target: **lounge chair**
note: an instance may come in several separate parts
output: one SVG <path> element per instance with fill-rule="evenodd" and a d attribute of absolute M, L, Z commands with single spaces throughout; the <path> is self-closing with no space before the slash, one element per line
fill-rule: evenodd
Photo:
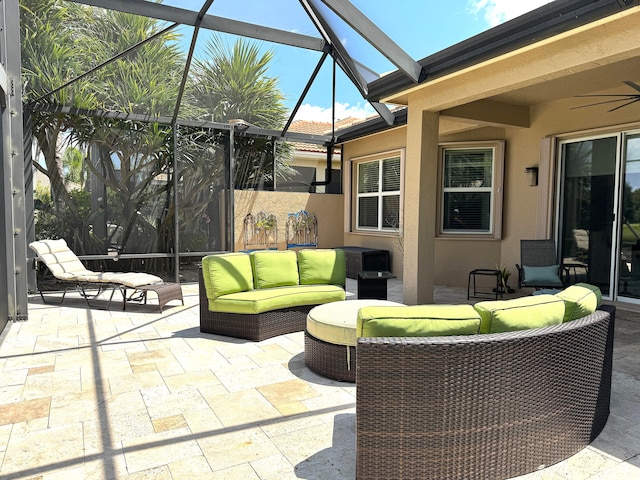
<path fill-rule="evenodd" d="M 79 259 L 69 247 L 64 239 L 57 240 L 41 240 L 30 243 L 29 247 L 38 254 L 38 259 L 44 263 L 55 278 L 65 286 L 59 302 L 46 302 L 43 292 L 38 286 L 38 291 L 44 303 L 63 303 L 68 288 L 75 288 L 85 300 L 90 307 L 96 307 L 88 301 L 94 298 L 107 289 L 112 289 L 109 301 L 106 307 L 108 310 L 116 290 L 120 291 L 123 297 L 123 310 L 127 309 L 126 304 L 136 292 L 140 293 L 140 297 L 146 304 L 148 290 L 154 291 L 158 296 L 161 312 L 163 306 L 169 301 L 175 299 L 181 300 L 184 306 L 182 291 L 179 284 L 171 283 L 165 283 L 160 277 L 146 273 L 128 272 L 96 272 L 86 269 Z M 97 289 L 96 293 L 90 294 L 87 289 Z M 127 297 L 127 289 L 133 290 L 131 296 Z"/>
<path fill-rule="evenodd" d="M 542 289 L 561 289 L 565 286 L 566 280 L 566 273 L 562 264 L 558 261 L 556 248 L 554 240 L 548 239 L 546 240 L 521 240 L 521 263 L 516 265 L 518 272 L 518 288 L 531 287 L 537 290 Z"/>

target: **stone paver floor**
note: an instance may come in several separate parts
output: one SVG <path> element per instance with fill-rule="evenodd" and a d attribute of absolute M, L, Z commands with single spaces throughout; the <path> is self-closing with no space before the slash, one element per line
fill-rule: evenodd
<path fill-rule="evenodd" d="M 311 373 L 304 365 L 304 343 L 302 331 L 257 343 L 199 333 L 197 285 L 184 284 L 185 306 L 172 301 L 161 314 L 151 299 L 149 305 L 132 305 L 123 313 L 115 303 L 109 311 L 88 309 L 82 300 L 70 298 L 60 306 L 43 305 L 36 295 L 30 299 L 29 321 L 9 324 L 0 341 L 0 478 L 5 479 L 298 479 L 353 479 L 355 475 L 355 384 L 335 382 Z M 640 479 L 640 313 L 618 309 L 611 416 L 602 434 L 590 446 L 562 463 L 520 478 L 524 480 Z M 437 287 L 435 300 L 441 303 L 466 301 L 466 290 Z M 401 282 L 389 281 L 389 299 L 401 301 Z M 355 282 L 348 280 L 347 292 L 355 292 Z"/>

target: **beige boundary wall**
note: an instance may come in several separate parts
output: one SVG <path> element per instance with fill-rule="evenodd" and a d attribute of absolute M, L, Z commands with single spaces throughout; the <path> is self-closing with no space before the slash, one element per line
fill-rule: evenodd
<path fill-rule="evenodd" d="M 305 210 L 309 213 L 316 215 L 318 222 L 318 248 L 329 248 L 343 245 L 343 196 L 335 194 L 317 194 L 290 192 L 280 192 L 235 190 L 235 251 L 243 250 L 244 228 L 243 221 L 247 213 L 255 214 L 260 211 L 275 214 L 278 222 L 278 249 L 282 250 L 286 249 L 286 221 L 288 213 L 295 213 L 301 210 Z"/>

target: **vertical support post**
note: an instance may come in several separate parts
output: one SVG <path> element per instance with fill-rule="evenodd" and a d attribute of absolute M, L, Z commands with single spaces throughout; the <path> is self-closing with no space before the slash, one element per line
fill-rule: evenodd
<path fill-rule="evenodd" d="M 404 304 L 433 303 L 433 294 L 435 263 L 435 241 L 437 210 L 438 174 L 438 151 L 439 113 L 424 111 L 419 107 L 411 107 L 410 103 L 407 126 L 407 150 L 404 179 L 405 205 L 411 204 L 413 208 L 406 208 L 404 212 L 404 226 L 403 291 Z"/>
<path fill-rule="evenodd" d="M 22 112 L 21 57 L 20 52 L 19 7 L 16 1 L 0 0 L 0 76 L 3 80 L 0 84 L 0 105 L 1 111 L 0 131 L 2 138 L 2 150 L 3 174 L 0 183 L 0 194 L 3 204 L 0 215 L 0 258 L 4 267 L 0 275 L 0 332 L 4 329 L 8 321 L 27 320 L 27 272 L 25 187 Z"/>
<path fill-rule="evenodd" d="M 173 158 L 172 173 L 173 189 L 174 193 L 173 197 L 174 215 L 174 265 L 175 283 L 180 283 L 180 243 L 179 220 L 179 214 L 178 181 L 179 173 L 178 150 L 178 125 L 176 121 L 172 122 L 173 134 Z"/>
<path fill-rule="evenodd" d="M 235 182 L 235 175 L 234 171 L 235 165 L 235 124 L 230 124 L 229 145 L 229 169 L 228 176 L 229 182 L 228 186 L 227 209 L 229 215 L 229 219 L 227 232 L 228 236 L 228 246 L 227 250 L 231 251 L 235 251 L 235 190 L 234 186 Z"/>

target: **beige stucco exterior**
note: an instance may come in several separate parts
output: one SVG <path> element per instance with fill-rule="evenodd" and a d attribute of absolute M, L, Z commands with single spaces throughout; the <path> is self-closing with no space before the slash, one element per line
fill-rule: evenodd
<path fill-rule="evenodd" d="M 343 145 L 345 172 L 353 159 L 396 149 L 405 150 L 403 227 L 404 233 L 404 261 L 392 237 L 385 235 L 361 234 L 352 231 L 350 215 L 351 189 L 349 177 L 345 174 L 345 243 L 391 249 L 393 253 L 393 270 L 404 278 L 405 303 L 418 303 L 431 301 L 433 284 L 466 286 L 469 271 L 475 268 L 506 267 L 515 273 L 515 264 L 519 262 L 519 239 L 548 238 L 554 235 L 557 162 L 555 147 L 560 138 L 576 138 L 601 131 L 618 132 L 640 128 L 640 102 L 608 113 L 611 105 L 576 108 L 599 100 L 575 96 L 608 93 L 635 93 L 622 81 L 636 81 L 640 59 L 640 7 L 634 7 L 601 20 L 452 74 L 419 85 L 384 99 L 390 103 L 407 105 L 408 117 L 406 126 L 349 142 Z M 448 238 L 437 237 L 438 161 L 438 144 L 446 142 L 494 141 L 505 141 L 504 180 L 501 231 L 500 238 L 481 238 L 471 235 Z M 539 166 L 539 186 L 530 186 L 524 168 Z"/>

